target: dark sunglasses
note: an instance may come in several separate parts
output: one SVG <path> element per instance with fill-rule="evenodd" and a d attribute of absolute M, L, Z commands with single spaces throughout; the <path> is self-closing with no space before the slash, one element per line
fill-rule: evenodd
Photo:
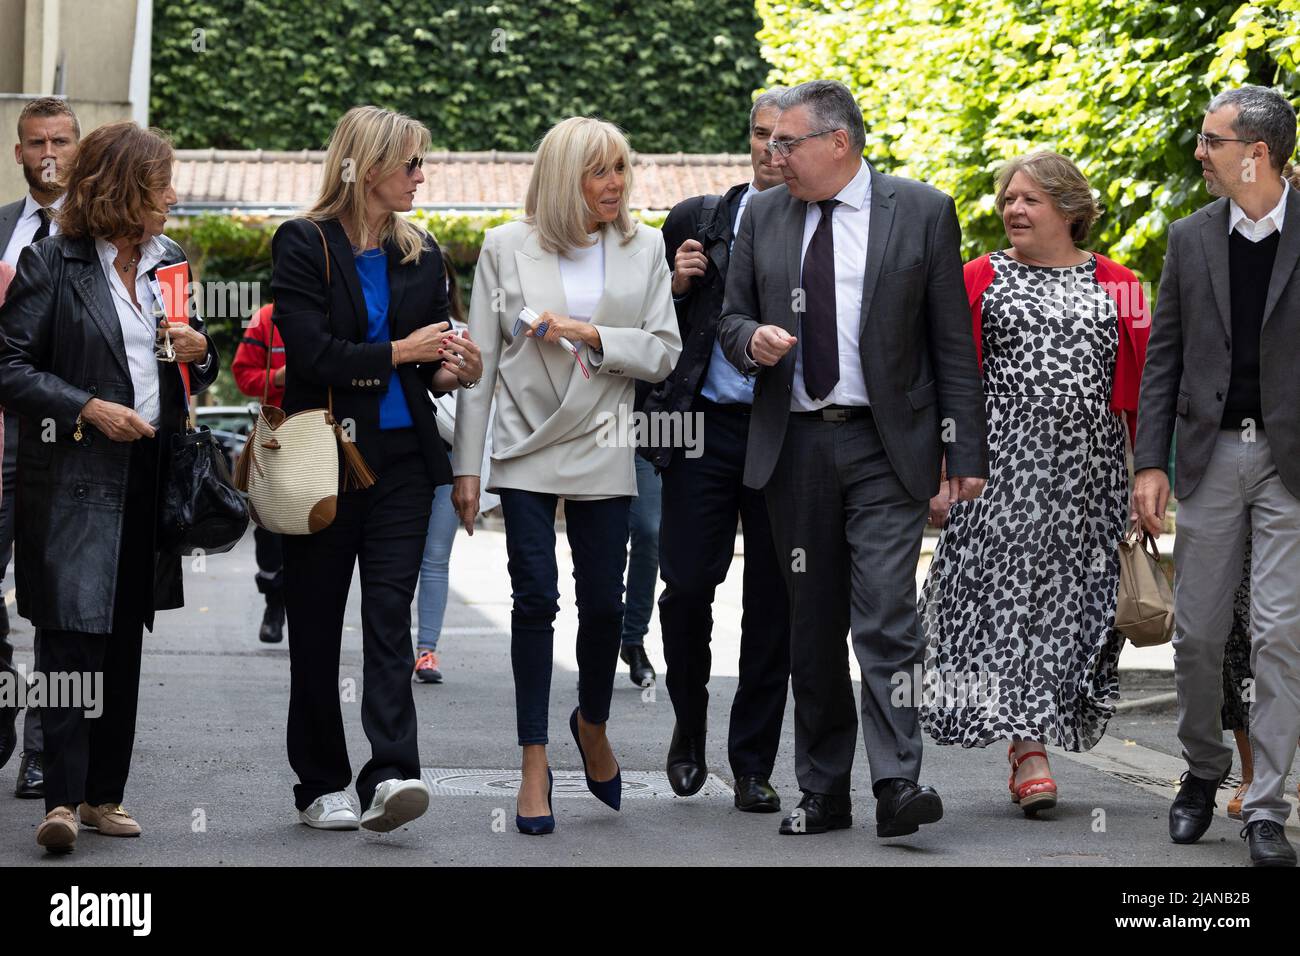
<path fill-rule="evenodd" d="M 413 174 L 417 168 L 422 168 L 424 163 L 424 156 L 417 156 L 410 159 L 405 165 L 406 173 L 409 175 Z"/>

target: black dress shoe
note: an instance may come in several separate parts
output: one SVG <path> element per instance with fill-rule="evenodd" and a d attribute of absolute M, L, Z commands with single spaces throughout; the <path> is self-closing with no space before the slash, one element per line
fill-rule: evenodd
<path fill-rule="evenodd" d="M 12 755 L 17 743 L 17 734 L 15 724 L 20 707 L 16 705 L 0 707 L 0 768 L 6 765 Z M 7 674 L 15 693 L 18 689 L 17 682 L 23 678 L 10 666 L 0 663 L 0 673 Z"/>
<path fill-rule="evenodd" d="M 1169 832 L 1172 841 L 1177 844 L 1193 844 L 1203 836 L 1212 822 L 1216 793 L 1224 777 L 1217 781 L 1194 776 L 1188 771 L 1181 776 L 1181 786 L 1171 806 L 1169 813 Z"/>
<path fill-rule="evenodd" d="M 820 834 L 835 829 L 846 829 L 852 827 L 851 800 L 847 795 L 833 795 L 803 791 L 802 797 L 796 809 L 781 821 L 779 832 L 784 835 Z"/>
<path fill-rule="evenodd" d="M 1297 867 L 1297 853 L 1287 839 L 1282 826 L 1270 820 L 1256 820 L 1246 825 L 1240 834 L 1246 839 L 1253 865 L 1272 867 Z"/>
<path fill-rule="evenodd" d="M 942 801 L 933 787 L 919 785 L 914 782 L 899 778 L 894 778 L 885 782 L 876 804 L 877 837 L 894 837 L 916 833 L 921 825 L 939 821 L 943 814 Z"/>
<path fill-rule="evenodd" d="M 696 793 L 703 787 L 708 775 L 708 770 L 705 760 L 705 734 L 701 732 L 697 734 L 689 734 L 683 731 L 679 725 L 675 724 L 667 760 L 667 776 L 672 789 L 678 796 L 689 796 Z"/>
<path fill-rule="evenodd" d="M 264 643 L 280 643 L 283 638 L 283 626 L 285 618 L 285 607 L 282 594 L 269 594 L 262 622 L 259 631 L 259 640 Z"/>
<path fill-rule="evenodd" d="M 43 798 L 45 794 L 42 755 L 40 751 L 24 751 L 21 756 L 18 773 L 15 795 L 20 798 L 31 799 Z"/>
<path fill-rule="evenodd" d="M 737 809 L 747 812 L 764 813 L 780 812 L 781 806 L 780 797 L 766 777 L 758 775 L 744 775 L 736 779 L 734 803 Z"/>
<path fill-rule="evenodd" d="M 629 645 L 623 644 L 621 648 L 620 655 L 621 660 L 629 665 L 629 676 L 632 683 L 637 686 L 642 688 L 651 686 L 655 682 L 656 676 L 655 672 L 642 645 Z"/>

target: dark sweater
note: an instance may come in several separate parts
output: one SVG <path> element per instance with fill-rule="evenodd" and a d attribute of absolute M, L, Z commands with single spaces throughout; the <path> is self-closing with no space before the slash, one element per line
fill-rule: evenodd
<path fill-rule="evenodd" d="M 1245 419 L 1253 420 L 1257 429 L 1263 429 L 1260 386 L 1260 342 L 1262 321 L 1271 275 L 1280 237 L 1278 230 L 1258 242 L 1252 242 L 1234 229 L 1229 238 L 1229 257 L 1232 351 L 1231 376 L 1221 424 L 1223 428 L 1240 429 Z"/>

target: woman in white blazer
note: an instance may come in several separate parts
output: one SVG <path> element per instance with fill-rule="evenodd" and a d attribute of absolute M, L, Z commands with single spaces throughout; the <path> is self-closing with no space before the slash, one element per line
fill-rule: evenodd
<path fill-rule="evenodd" d="M 493 393 L 497 401 L 487 487 L 501 496 L 513 598 L 511 649 L 522 772 L 516 824 L 522 833 L 539 834 L 554 830 L 546 747 L 554 620 L 559 608 L 554 526 L 557 499 L 564 498 L 567 535 L 572 550 L 578 612 L 579 704 L 569 719 L 591 792 L 616 811 L 620 807 L 621 774 L 605 734 L 620 643 L 628 509 L 636 488 L 633 444 L 616 424 L 630 420 L 635 379 L 659 382 L 671 372 L 681 348 L 661 232 L 634 222 L 627 207 L 632 178 L 629 145 L 616 126 L 576 116 L 554 126 L 540 143 L 525 202 L 525 219 L 488 230 L 478 260 L 469 317 L 469 336 L 480 345 L 484 373 L 479 387 L 458 396 L 453 462 L 453 504 L 470 533 L 478 508 L 484 445 Z M 525 307 L 538 317 L 518 322 Z"/>

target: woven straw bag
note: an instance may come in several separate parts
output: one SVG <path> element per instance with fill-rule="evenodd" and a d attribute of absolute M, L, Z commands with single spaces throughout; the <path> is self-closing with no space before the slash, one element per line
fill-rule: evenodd
<path fill-rule="evenodd" d="M 238 462 L 235 477 L 236 486 L 248 495 L 250 517 L 261 527 L 274 533 L 297 535 L 316 533 L 329 526 L 335 518 L 339 488 L 339 453 L 344 457 L 344 489 L 370 487 L 376 480 L 356 446 L 333 416 L 332 387 L 328 389 L 328 407 L 305 410 L 291 415 L 267 403 L 270 380 L 271 350 L 268 346 L 265 383 L 260 412 Z M 327 301 L 330 282 L 329 254 L 323 231 L 313 222 L 320 234 L 325 258 Z M 274 342 L 274 326 L 272 320 L 270 341 Z"/>

